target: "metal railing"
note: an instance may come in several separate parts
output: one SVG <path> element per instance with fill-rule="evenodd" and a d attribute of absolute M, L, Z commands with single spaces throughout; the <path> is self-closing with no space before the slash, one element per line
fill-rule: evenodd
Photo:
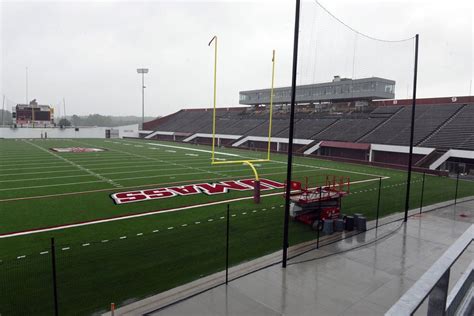
<path fill-rule="evenodd" d="M 428 297 L 428 304 L 427 315 L 446 315 L 448 310 L 453 310 L 452 306 L 448 306 L 447 301 L 450 304 L 460 301 L 451 299 L 448 301 L 448 292 L 450 272 L 453 265 L 469 246 L 474 238 L 474 225 L 471 225 L 448 249 L 418 280 L 386 313 L 385 316 L 413 315 Z M 466 288 L 462 286 L 456 286 L 460 288 Z M 465 280 L 469 281 L 470 277 Z M 469 266 L 472 270 L 472 265 Z"/>

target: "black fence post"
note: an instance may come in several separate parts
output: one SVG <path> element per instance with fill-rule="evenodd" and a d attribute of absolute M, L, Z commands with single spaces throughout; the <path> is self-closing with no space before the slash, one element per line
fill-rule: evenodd
<path fill-rule="evenodd" d="M 321 216 L 320 214 L 319 216 L 317 226 L 317 249 L 319 249 L 320 230 L 320 225 L 321 227 L 322 223 L 320 216 Z M 321 215 L 322 193 L 322 186 L 320 186 L 319 189 L 319 210 L 318 210 Z"/>
<path fill-rule="evenodd" d="M 56 260 L 55 245 L 55 241 L 54 237 L 52 238 L 51 239 L 51 250 L 52 268 L 53 284 L 54 304 L 54 311 L 55 311 L 54 315 L 57 316 L 59 315 L 58 303 L 57 286 L 56 267 Z"/>
<path fill-rule="evenodd" d="M 380 207 L 381 195 L 382 181 L 382 177 L 379 177 L 378 195 L 377 209 L 376 212 L 376 228 L 378 228 L 379 213 Z"/>
<path fill-rule="evenodd" d="M 458 190 L 459 178 L 459 171 L 457 172 L 456 183 L 455 196 L 454 201 L 454 205 L 458 204 L 457 203 Z"/>
<path fill-rule="evenodd" d="M 317 227 L 316 225 L 317 231 L 317 243 L 316 248 L 319 249 L 319 245 L 320 231 L 321 220 L 319 218 L 317 221 Z"/>
<path fill-rule="evenodd" d="M 421 194 L 420 205 L 420 213 L 419 211 L 420 215 L 422 213 L 423 201 L 424 195 L 425 179 L 426 173 L 423 173 L 422 184 Z"/>
<path fill-rule="evenodd" d="M 290 198 L 292 170 L 293 148 L 294 120 L 295 113 L 297 74 L 298 42 L 299 34 L 300 0 L 296 0 L 295 21 L 294 32 L 293 55 L 292 77 L 291 94 L 290 123 L 289 121 L 288 151 L 286 185 L 284 223 L 282 254 L 282 267 L 286 269 L 289 242 L 288 241 Z"/>
<path fill-rule="evenodd" d="M 230 206 L 231 205 L 227 204 L 227 210 L 226 237 L 226 274 L 225 278 L 226 286 L 228 283 L 228 276 L 229 258 L 229 235 L 230 217 Z"/>
<path fill-rule="evenodd" d="M 415 56 L 414 69 L 413 92 L 412 106 L 411 117 L 410 142 L 408 161 L 407 182 L 406 192 L 405 207 L 404 222 L 407 222 L 408 217 L 410 194 L 411 183 L 412 165 L 413 151 L 414 139 L 415 117 L 416 100 L 417 84 L 418 55 L 419 36 L 420 35 L 416 34 L 415 39 Z"/>

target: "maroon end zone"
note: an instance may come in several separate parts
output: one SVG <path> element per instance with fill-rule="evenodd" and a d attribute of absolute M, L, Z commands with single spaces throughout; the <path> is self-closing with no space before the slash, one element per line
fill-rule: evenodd
<path fill-rule="evenodd" d="M 199 194 L 214 195 L 228 193 L 229 190 L 234 191 L 247 191 L 254 190 L 255 186 L 255 179 L 245 179 L 241 180 L 223 181 L 215 183 L 201 183 L 179 186 L 160 188 L 114 193 L 110 195 L 115 204 L 122 204 L 143 201 L 167 198 L 178 196 L 183 196 Z M 259 184 L 261 190 L 283 189 L 286 186 L 282 183 L 267 179 L 260 179 Z"/>

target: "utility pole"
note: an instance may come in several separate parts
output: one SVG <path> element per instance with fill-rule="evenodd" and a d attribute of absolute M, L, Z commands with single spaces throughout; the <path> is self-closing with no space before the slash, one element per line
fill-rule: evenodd
<path fill-rule="evenodd" d="M 142 75 L 142 128 L 143 130 L 144 118 L 144 103 L 145 105 L 144 96 L 144 91 L 145 87 L 144 80 L 144 74 L 148 73 L 149 69 L 147 68 L 138 68 L 136 72 Z"/>

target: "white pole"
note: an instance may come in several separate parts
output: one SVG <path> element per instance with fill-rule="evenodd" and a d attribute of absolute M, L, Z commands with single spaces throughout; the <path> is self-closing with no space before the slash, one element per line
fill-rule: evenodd
<path fill-rule="evenodd" d="M 67 119 L 66 114 L 66 107 L 65 98 L 63 98 L 63 102 L 64 112 L 64 118 Z"/>
<path fill-rule="evenodd" d="M 28 105 L 29 104 L 28 91 L 28 67 L 26 67 L 26 81 L 25 83 L 26 87 L 25 85 L 26 90 L 25 88 L 26 92 L 26 103 L 24 104 Z"/>
<path fill-rule="evenodd" d="M 2 126 L 4 126 L 4 122 L 5 110 L 5 95 L 3 95 L 2 108 Z"/>

